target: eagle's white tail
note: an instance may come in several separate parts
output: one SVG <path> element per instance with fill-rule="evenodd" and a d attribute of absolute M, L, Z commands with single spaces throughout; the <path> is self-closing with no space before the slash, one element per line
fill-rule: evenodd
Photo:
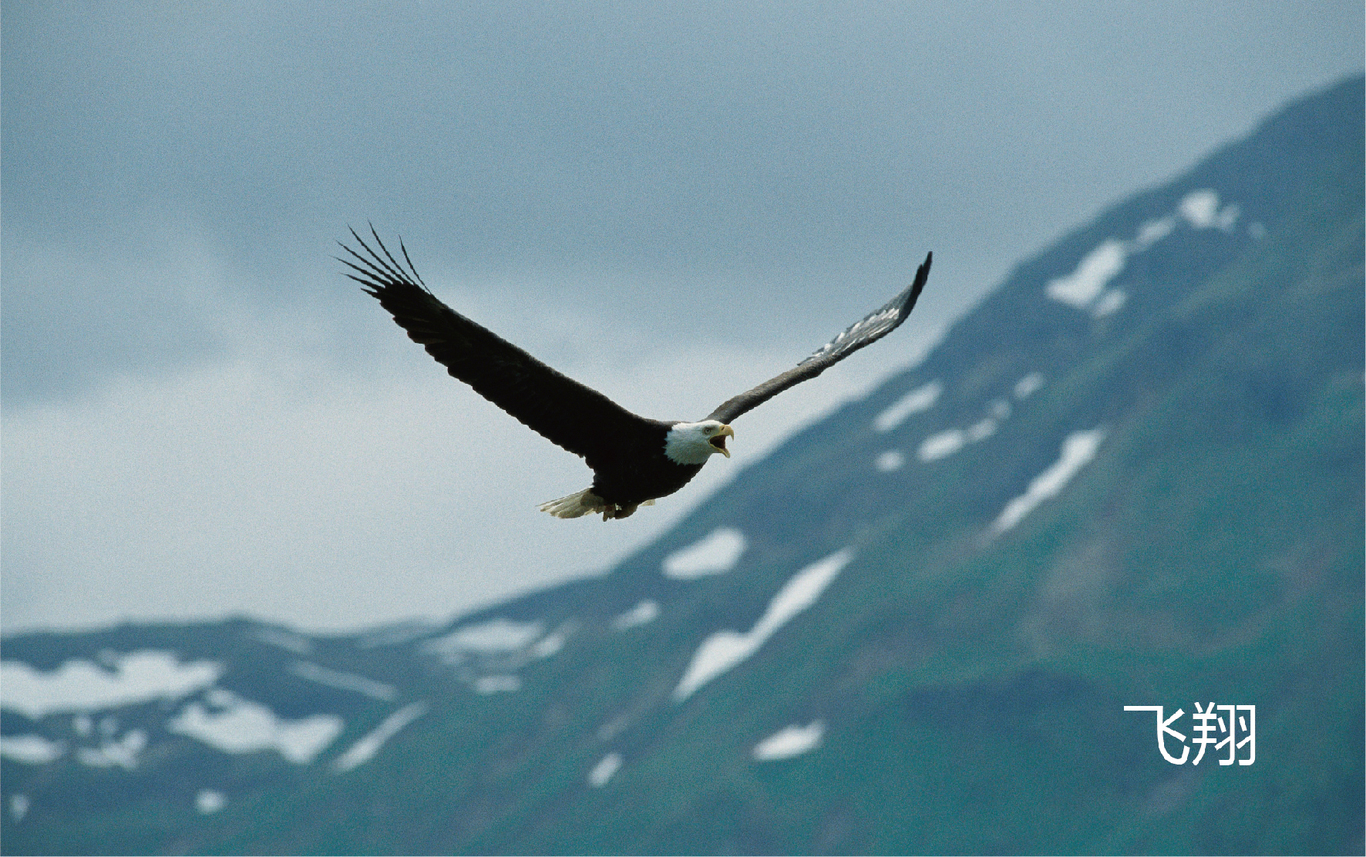
<path fill-rule="evenodd" d="M 606 505 L 601 498 L 592 493 L 591 489 L 585 489 L 579 492 L 541 504 L 538 509 L 561 518 L 576 518 L 589 514 L 605 511 Z"/>
<path fill-rule="evenodd" d="M 608 503 L 592 492 L 591 488 L 539 505 L 539 509 L 559 518 L 575 518 L 590 514 L 602 513 L 604 521 L 613 518 L 624 518 L 633 513 L 638 506 L 623 507 L 612 503 Z M 638 505 L 653 505 L 654 500 L 648 500 Z"/>

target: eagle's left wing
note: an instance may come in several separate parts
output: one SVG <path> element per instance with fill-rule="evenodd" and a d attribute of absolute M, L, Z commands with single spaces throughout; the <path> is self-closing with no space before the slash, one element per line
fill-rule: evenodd
<path fill-rule="evenodd" d="M 885 305 L 849 327 L 824 346 L 793 368 L 727 401 L 713 411 L 708 418 L 728 423 L 792 386 L 815 377 L 828 368 L 856 351 L 887 335 L 899 326 L 910 314 L 927 279 L 933 256 L 928 253 L 925 260 L 919 267 L 912 284 Z"/>
<path fill-rule="evenodd" d="M 659 424 L 634 414 L 600 393 L 566 376 L 439 301 L 423 284 L 400 241 L 402 262 L 388 251 L 371 227 L 378 250 L 372 248 L 351 230 L 363 253 L 342 244 L 351 259 L 338 258 L 352 270 L 346 275 L 361 283 L 367 292 L 376 298 L 400 326 L 453 376 L 530 428 L 560 446 L 586 459 L 590 467 L 610 458 L 618 446 L 652 437 Z"/>

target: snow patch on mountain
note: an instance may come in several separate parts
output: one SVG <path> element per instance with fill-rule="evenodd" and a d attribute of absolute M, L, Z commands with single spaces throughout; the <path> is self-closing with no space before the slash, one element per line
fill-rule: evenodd
<path fill-rule="evenodd" d="M 422 647 L 424 652 L 437 655 L 448 661 L 460 661 L 467 653 L 505 653 L 524 649 L 543 634 L 543 625 L 538 622 L 519 622 L 503 618 L 496 618 L 479 624 L 462 626 L 451 633 L 424 643 Z"/>
<path fill-rule="evenodd" d="M 967 443 L 967 434 L 961 429 L 955 428 L 938 432 L 926 438 L 922 442 L 917 451 L 917 456 L 921 462 L 931 462 L 945 458 L 959 451 Z"/>
<path fill-rule="evenodd" d="M 973 443 L 981 441 L 994 434 L 998 427 L 998 420 L 993 417 L 986 417 L 969 427 L 966 431 L 966 438 L 968 442 Z"/>
<path fill-rule="evenodd" d="M 216 689 L 206 695 L 208 704 L 192 702 L 166 724 L 169 731 L 199 740 L 222 751 L 235 754 L 274 750 L 290 762 L 307 765 L 343 731 L 344 723 L 339 716 L 321 714 L 294 721 L 281 720 L 266 706 L 240 697 L 226 690 Z"/>
<path fill-rule="evenodd" d="M 1093 459 L 1105 434 L 1103 427 L 1090 430 L 1074 432 L 1064 440 L 1059 459 L 1032 480 L 1025 493 L 1011 500 L 992 524 L 989 531 L 992 536 L 999 535 L 1012 528 L 1043 501 L 1057 495 L 1082 467 Z"/>
<path fill-rule="evenodd" d="M 1045 287 L 1045 294 L 1050 298 L 1088 312 L 1098 318 L 1117 312 L 1126 303 L 1127 295 L 1122 289 L 1106 289 L 1123 270 L 1130 255 L 1145 250 L 1174 233 L 1179 222 L 1183 220 L 1194 229 L 1218 229 L 1225 232 L 1231 231 L 1241 214 L 1240 207 L 1234 203 L 1221 207 L 1218 193 L 1210 188 L 1189 192 L 1178 202 L 1175 213 L 1147 221 L 1141 225 L 1135 238 L 1131 240 L 1108 238 L 1084 255 L 1072 273 L 1050 280 Z"/>
<path fill-rule="evenodd" d="M 888 450 L 878 455 L 875 461 L 875 466 L 878 471 L 883 472 L 892 472 L 901 469 L 905 464 L 906 459 L 904 454 L 899 450 Z"/>
<path fill-rule="evenodd" d="M 587 778 L 589 785 L 596 788 L 601 788 L 609 782 L 622 766 L 624 760 L 620 753 L 612 752 L 605 755 L 590 771 Z"/>
<path fill-rule="evenodd" d="M 105 768 L 117 766 L 130 771 L 136 768 L 139 754 L 146 748 L 148 741 L 147 733 L 140 729 L 131 729 L 120 740 L 106 739 L 97 747 L 81 747 L 76 750 L 77 761 L 91 767 Z"/>
<path fill-rule="evenodd" d="M 1123 289 L 1115 288 L 1107 291 L 1096 301 L 1091 310 L 1093 317 L 1100 318 L 1111 314 L 1122 308 L 1127 301 L 1127 294 Z"/>
<path fill-rule="evenodd" d="M 935 404 L 943 390 L 942 384 L 937 379 L 914 389 L 879 414 L 873 421 L 873 428 L 879 432 L 887 432 L 897 427 L 910 416 L 929 409 Z"/>
<path fill-rule="evenodd" d="M 40 765 L 52 762 L 64 755 L 67 746 L 64 741 L 51 741 L 41 735 L 29 734 L 0 736 L 0 757 L 22 764 L 31 765 Z"/>
<path fill-rule="evenodd" d="M 1084 256 L 1073 273 L 1053 279 L 1045 286 L 1047 297 L 1081 309 L 1087 308 L 1101 293 L 1109 282 L 1122 271 L 1128 251 L 1125 242 L 1113 239 L 1108 239 Z"/>
<path fill-rule="evenodd" d="M 744 552 L 747 542 L 741 530 L 730 527 L 722 527 L 715 530 L 702 540 L 671 554 L 663 560 L 662 568 L 665 576 L 673 579 L 686 580 L 730 571 Z"/>
<path fill-rule="evenodd" d="M 1018 380 L 1013 389 L 1014 396 L 1020 401 L 1027 398 L 1043 386 L 1045 379 L 1042 373 L 1035 371 L 1027 374 Z"/>
<path fill-rule="evenodd" d="M 1224 231 L 1230 231 L 1241 213 L 1239 205 L 1231 204 L 1220 208 L 1218 194 L 1209 188 L 1188 193 L 1178 205 L 1178 212 L 1196 229 L 1218 228 Z"/>
<path fill-rule="evenodd" d="M 546 633 L 543 623 L 536 621 L 516 621 L 505 618 L 496 618 L 475 624 L 461 626 L 449 634 L 424 642 L 419 649 L 424 654 L 436 656 L 446 665 L 454 668 L 459 679 L 469 684 L 476 693 L 483 695 L 518 691 L 523 683 L 517 672 L 531 662 L 549 657 L 559 652 L 578 625 L 576 621 L 566 621 L 550 633 Z"/>
<path fill-rule="evenodd" d="M 829 585 L 854 556 L 852 549 L 845 548 L 806 567 L 790 578 L 773 598 L 763 616 L 748 633 L 725 630 L 714 633 L 705 639 L 697 650 L 673 694 L 675 701 L 682 701 L 703 685 L 750 657 L 784 624 L 814 604 Z"/>
<path fill-rule="evenodd" d="M 213 685 L 225 669 L 218 662 L 200 661 L 182 664 L 173 652 L 147 650 L 124 654 L 113 653 L 108 658 L 109 670 L 84 659 L 68 660 L 53 672 L 36 671 L 23 661 L 0 662 L 1 707 L 19 712 L 35 720 L 53 712 L 90 711 L 163 699 L 173 702 Z"/>
<path fill-rule="evenodd" d="M 987 415 L 965 429 L 957 428 L 946 429 L 930 435 L 923 440 L 917 450 L 916 456 L 921 462 L 929 463 L 951 456 L 970 444 L 979 442 L 995 434 L 1002 423 L 1012 415 L 1013 407 L 1007 398 L 999 397 L 988 402 L 986 407 Z"/>
<path fill-rule="evenodd" d="M 825 732 L 825 724 L 818 720 L 804 726 L 793 724 L 763 739 L 753 748 L 752 755 L 757 761 L 770 761 L 788 759 L 812 751 L 820 746 Z"/>
<path fill-rule="evenodd" d="M 529 656 L 536 659 L 540 659 L 550 657 L 559 652 L 567 642 L 568 636 L 568 630 L 562 628 L 548 634 L 535 641 L 528 649 Z"/>
<path fill-rule="evenodd" d="M 326 686 L 360 693 L 371 698 L 383 701 L 390 701 L 396 698 L 398 691 L 394 686 L 359 675 L 337 671 L 310 662 L 296 661 L 290 666 L 290 672 L 299 677 Z"/>
<path fill-rule="evenodd" d="M 657 618 L 660 612 L 659 603 L 651 599 L 643 599 L 630 609 L 611 619 L 612 630 L 621 631 L 647 624 Z"/>
<path fill-rule="evenodd" d="M 934 432 L 923 439 L 916 450 L 916 458 L 923 463 L 930 463 L 952 456 L 967 446 L 993 436 L 1004 422 L 1011 417 L 1015 409 L 1011 399 L 1022 400 L 1033 394 L 1044 382 L 1044 376 L 1037 371 L 1021 376 L 1008 393 L 995 397 L 986 403 L 984 416 L 966 428 L 953 427 Z M 906 463 L 906 455 L 898 449 L 883 451 L 873 460 L 877 471 L 888 473 L 901 469 Z"/>
<path fill-rule="evenodd" d="M 481 675 L 473 680 L 472 686 L 476 693 L 483 695 L 490 695 L 498 693 L 510 693 L 520 690 L 522 683 L 520 677 L 514 674 Z"/>
<path fill-rule="evenodd" d="M 333 762 L 335 772 L 342 773 L 353 770 L 373 758 L 382 746 L 409 724 L 427 712 L 427 704 L 423 702 L 415 702 L 401 708 L 390 715 L 377 727 L 350 747 Z"/>
<path fill-rule="evenodd" d="M 1165 238 L 1173 232 L 1177 222 L 1175 217 L 1170 215 L 1146 221 L 1141 225 L 1138 233 L 1135 238 L 1136 249 L 1145 249 Z"/>
<path fill-rule="evenodd" d="M 207 815 L 220 811 L 226 805 L 227 799 L 222 792 L 210 789 L 202 789 L 197 794 L 195 800 L 195 807 L 200 814 Z"/>

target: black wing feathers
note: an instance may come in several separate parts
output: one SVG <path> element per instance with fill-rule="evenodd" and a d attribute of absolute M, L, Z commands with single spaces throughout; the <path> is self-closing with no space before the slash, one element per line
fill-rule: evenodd
<path fill-rule="evenodd" d="M 455 377 L 535 431 L 560 446 L 587 459 L 590 466 L 610 453 L 623 434 L 652 428 L 656 423 L 636 416 L 597 391 L 576 382 L 442 303 L 423 284 L 400 240 L 401 263 L 390 253 L 371 227 L 379 252 L 371 248 L 353 229 L 351 233 L 366 255 L 344 244 L 340 245 L 353 259 L 338 258 L 355 272 L 347 274 L 374 296 L 404 330 Z"/>
<path fill-rule="evenodd" d="M 910 314 L 926 282 L 933 255 L 929 254 L 919 268 L 912 284 L 885 305 L 843 331 L 832 340 L 793 368 L 747 391 L 728 400 L 711 413 L 708 418 L 727 423 L 794 385 L 818 376 L 821 372 L 858 350 L 885 336 L 899 326 Z"/>

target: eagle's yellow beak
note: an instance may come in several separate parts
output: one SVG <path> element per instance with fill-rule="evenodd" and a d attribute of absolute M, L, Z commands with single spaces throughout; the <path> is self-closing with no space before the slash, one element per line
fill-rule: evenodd
<path fill-rule="evenodd" d="M 725 437 L 735 437 L 733 429 L 728 425 L 722 425 L 715 435 L 709 441 L 713 447 L 728 458 L 730 457 L 730 453 L 725 444 Z"/>

